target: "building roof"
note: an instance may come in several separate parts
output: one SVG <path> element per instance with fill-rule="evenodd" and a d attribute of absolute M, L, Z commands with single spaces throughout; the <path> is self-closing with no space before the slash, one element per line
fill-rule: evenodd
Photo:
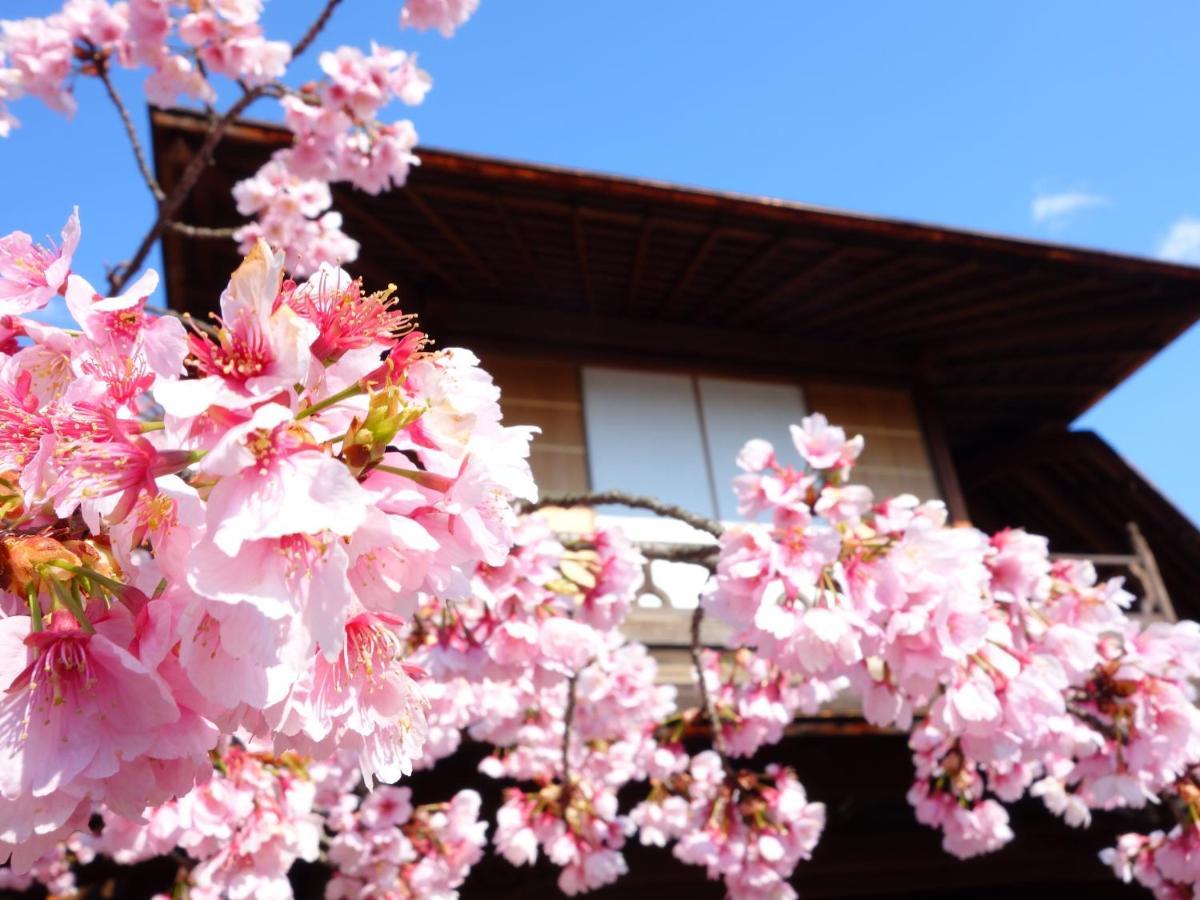
<path fill-rule="evenodd" d="M 833 211 L 797 204 L 421 148 L 421 163 L 405 188 L 375 197 L 337 186 L 334 207 L 345 215 L 345 230 L 364 245 L 354 269 L 371 286 L 394 282 L 442 341 L 511 339 L 572 352 L 588 350 L 669 360 L 853 375 L 864 380 L 913 379 L 939 406 L 956 457 L 1048 428 L 1063 428 L 1200 317 L 1200 269 L 1131 257 Z M 228 189 L 290 140 L 287 131 L 268 125 L 244 124 L 232 128 L 181 215 L 189 223 L 220 226 L 239 223 Z M 170 303 L 179 308 L 208 312 L 236 259 L 231 243 L 165 237 Z M 158 176 L 168 189 L 204 133 L 206 120 L 191 113 L 154 111 L 153 133 Z"/>

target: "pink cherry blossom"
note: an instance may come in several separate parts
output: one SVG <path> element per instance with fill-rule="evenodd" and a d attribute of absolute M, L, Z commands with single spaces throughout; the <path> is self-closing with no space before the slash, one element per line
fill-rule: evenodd
<path fill-rule="evenodd" d="M 847 440 L 844 430 L 837 426 L 831 426 L 823 415 L 816 413 L 803 419 L 800 426 L 792 426 L 791 433 L 797 449 L 809 465 L 816 469 L 827 469 L 844 468 L 853 463 L 862 451 L 864 442 L 860 435 Z"/>
<path fill-rule="evenodd" d="M 44 307 L 52 297 L 64 290 L 72 261 L 81 235 L 77 208 L 72 213 L 62 231 L 60 246 L 45 247 L 34 243 L 28 234 L 18 231 L 0 238 L 0 315 L 20 315 Z"/>
<path fill-rule="evenodd" d="M 405 0 L 401 13 L 401 26 L 413 27 L 420 30 L 437 29 L 445 37 L 451 37 L 457 28 L 462 26 L 476 10 L 480 0 Z"/>

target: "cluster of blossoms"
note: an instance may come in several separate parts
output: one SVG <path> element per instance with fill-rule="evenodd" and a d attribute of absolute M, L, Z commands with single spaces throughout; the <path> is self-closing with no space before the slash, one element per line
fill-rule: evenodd
<path fill-rule="evenodd" d="M 148 809 L 134 820 L 102 808 L 97 828 L 76 838 L 87 844 L 92 854 L 102 854 L 122 865 L 132 865 L 173 851 L 177 847 L 195 862 L 183 881 L 192 897 L 215 900 L 222 897 L 291 897 L 287 874 L 296 860 L 315 861 L 320 853 L 323 819 L 314 808 L 317 787 L 307 773 L 302 759 L 290 752 L 277 755 L 265 747 L 256 751 L 233 741 L 212 754 L 216 770 L 210 779 L 176 800 Z"/>
<path fill-rule="evenodd" d="M 472 867 L 482 858 L 488 824 L 480 819 L 481 798 L 474 790 L 461 790 L 447 802 L 414 806 L 409 788 L 380 786 L 363 798 L 345 787 L 358 781 L 354 766 L 343 766 L 336 760 L 318 766 L 321 786 L 317 799 L 326 815 L 326 826 L 331 833 L 327 856 L 334 873 L 324 892 L 328 900 L 361 900 L 397 897 L 454 897 Z"/>
<path fill-rule="evenodd" d="M 665 779 L 653 779 L 650 794 L 630 815 L 639 828 L 642 843 L 661 846 L 669 839 L 675 839 L 674 856 L 685 862 L 705 867 L 710 878 L 723 878 L 730 898 L 793 898 L 798 896 L 787 882 L 799 862 L 810 858 L 826 822 L 824 804 L 809 802 L 805 791 L 792 770 L 773 764 L 762 774 L 745 771 L 732 772 L 716 752 L 707 750 L 693 757 L 688 768 Z"/>
<path fill-rule="evenodd" d="M 297 45 L 267 38 L 261 25 L 264 0 L 66 0 L 61 10 L 47 17 L 0 21 L 0 138 L 18 124 L 7 104 L 27 94 L 68 115 L 76 108 L 75 86 L 78 76 L 102 76 L 113 91 L 109 74 L 113 67 L 148 71 L 143 90 L 149 103 L 166 107 L 185 97 L 211 108 L 218 100 L 214 75 L 235 81 L 243 93 L 238 103 L 247 104 L 260 97 L 276 98 L 294 142 L 234 190 L 238 211 L 256 219 L 235 232 L 244 253 L 261 237 L 286 250 L 289 270 L 306 276 L 322 265 L 353 261 L 359 245 L 342 231 L 342 216 L 332 209 L 331 182 L 346 182 L 373 194 L 403 184 L 415 160 L 416 130 L 410 120 L 381 121 L 384 111 L 394 100 L 409 106 L 421 103 L 432 82 L 411 54 L 372 44 L 369 54 L 349 45 L 321 53 L 319 61 L 324 77 L 293 89 L 283 84 L 294 55 L 312 42 L 304 39 Z M 401 8 L 400 24 L 419 29 L 436 29 L 448 37 L 472 15 L 479 0 L 414 0 Z"/>
<path fill-rule="evenodd" d="M 722 878 L 731 897 L 791 896 L 786 881 L 800 860 L 809 858 L 825 821 L 823 806 L 809 802 L 793 772 L 772 765 L 764 775 L 731 768 L 712 750 L 690 758 L 683 739 L 707 715 L 701 708 L 676 709 L 673 687 L 658 684 L 656 663 L 643 645 L 623 639 L 619 630 L 639 588 L 644 561 L 617 532 L 603 529 L 579 542 L 584 549 L 569 550 L 550 533 L 544 521 L 530 517 L 520 526 L 511 556 L 502 567 L 482 567 L 476 577 L 475 606 L 432 604 L 420 613 L 414 630 L 424 649 L 413 654 L 428 669 L 461 682 L 448 691 L 446 731 L 464 728 L 473 739 L 497 747 L 479 766 L 485 775 L 538 785 L 506 789 L 494 837 L 497 850 L 514 865 L 532 864 L 542 854 L 561 869 L 559 887 L 572 895 L 611 883 L 627 870 L 621 848 L 637 832 L 642 844 L 662 846 L 674 839 L 677 859 L 705 867 L 710 878 Z M 730 659 L 729 674 L 722 680 L 718 654 L 705 654 L 705 674 L 730 755 L 749 755 L 762 745 L 778 741 L 796 709 L 815 711 L 824 697 L 741 650 Z M 629 784 L 649 782 L 648 798 L 623 814 L 617 796 Z M 463 701 L 470 696 L 477 712 L 463 720 Z M 435 700 L 430 713 L 430 732 L 436 729 L 440 704 Z"/>
<path fill-rule="evenodd" d="M 817 698 L 847 683 L 860 695 L 864 716 L 875 724 L 910 728 L 917 711 L 924 712 L 910 738 L 917 778 L 908 796 L 921 822 L 942 829 L 946 850 L 962 858 L 994 850 L 1013 838 L 1004 804 L 1030 792 L 1073 826 L 1087 825 L 1091 809 L 1138 808 L 1172 791 L 1200 760 L 1200 716 L 1192 684 L 1200 674 L 1200 627 L 1193 622 L 1142 624 L 1125 613 L 1133 598 L 1115 580 L 1099 584 L 1090 563 L 1049 559 L 1046 540 L 1013 529 L 989 537 L 970 527 L 947 527 L 944 506 L 903 496 L 876 503 L 869 490 L 846 481 L 863 444 L 814 414 L 792 431 L 805 468 L 784 466 L 766 442 L 750 441 L 738 459 L 744 473 L 735 482 L 743 514 L 769 513 L 770 523 L 733 526 L 722 537 L 717 577 L 703 602 L 735 631 L 734 642 L 757 647 L 757 665 L 768 663 L 807 682 Z M 789 721 L 796 704 L 779 691 L 775 700 L 779 721 Z M 744 739 L 730 715 L 726 740 Z M 756 729 L 765 730 L 771 718 L 760 714 Z"/>
<path fill-rule="evenodd" d="M 529 516 L 519 527 L 511 556 L 499 566 L 481 566 L 474 579 L 473 603 L 432 601 L 418 613 L 411 635 L 414 655 L 439 683 L 442 697 L 431 702 L 429 731 L 460 732 L 497 748 L 479 766 L 486 776 L 535 783 L 534 789 L 509 788 L 497 816 L 496 849 L 514 865 L 533 864 L 541 852 L 562 869 L 558 885 L 572 895 L 611 882 L 627 870 L 620 851 L 632 824 L 618 812 L 617 791 L 628 783 L 645 779 L 657 760 L 656 728 L 674 709 L 674 688 L 656 683 L 657 666 L 643 645 L 626 642 L 618 630 L 641 582 L 642 558 L 617 532 L 602 530 L 585 538 L 582 549 L 568 550 L 552 535 L 544 519 Z M 444 745 L 447 753 L 458 745 L 454 740 Z"/>
<path fill-rule="evenodd" d="M 422 752 L 427 704 L 417 684 L 424 671 L 400 652 L 425 596 L 468 597 L 477 565 L 505 563 L 515 521 L 512 499 L 535 496 L 526 458 L 531 429 L 501 426 L 497 388 L 465 350 L 430 351 L 387 293 L 368 294 L 345 273 L 325 266 L 302 284 L 284 279 L 282 255 L 258 243 L 222 293 L 220 325 L 188 335 L 178 320 L 146 314 L 153 273 L 119 297 L 104 298 L 69 268 L 79 224 L 73 215 L 59 249 L 37 247 L 22 233 L 0 239 L 0 305 L 6 336 L 0 363 L 0 480 L 5 485 L 0 559 L 0 853 L 24 869 L 60 840 L 83 828 L 97 808 L 134 821 L 208 780 L 219 737 L 242 732 L 270 745 L 271 753 L 321 758 L 347 753 L 365 781 L 399 779 Z M 20 316 L 63 291 L 79 330 L 48 328 Z M 302 839 L 287 839 L 278 859 L 305 857 Z M 237 790 L 261 791 L 250 767 Z M 216 868 L 208 846 L 194 848 Z"/>
<path fill-rule="evenodd" d="M 1169 833 L 1155 831 L 1148 835 L 1133 833 L 1122 835 L 1115 846 L 1101 851 L 1101 858 L 1112 867 L 1116 875 L 1127 883 L 1134 880 L 1151 891 L 1157 900 L 1187 900 L 1196 896 L 1200 888 L 1200 831 L 1196 824 L 1196 782 L 1189 776 L 1187 792 L 1193 799 L 1183 807 L 1191 820 L 1175 826 Z"/>
<path fill-rule="evenodd" d="M 292 864 L 322 858 L 331 870 L 327 897 L 454 896 L 483 852 L 487 823 L 473 791 L 420 807 L 393 781 L 456 753 L 464 738 L 493 747 L 479 771 L 510 783 L 495 819 L 494 850 L 518 866 L 549 858 L 569 895 L 609 885 L 627 870 L 622 848 L 635 836 L 723 879 L 730 897 L 793 897 L 792 871 L 813 853 L 826 817 L 789 768 L 741 769 L 734 763 L 780 741 L 792 721 L 852 689 L 871 723 L 911 729 L 916 779 L 908 795 L 921 822 L 942 829 L 946 850 L 963 858 L 998 848 L 1013 837 L 1004 804 L 1029 793 L 1073 826 L 1087 825 L 1092 809 L 1137 808 L 1164 798 L 1181 822 L 1172 832 L 1124 836 L 1104 859 L 1164 897 L 1189 896 L 1197 882 L 1200 748 L 1200 624 L 1142 624 L 1126 615 L 1132 597 L 1080 561 L 1051 561 L 1045 540 L 1011 529 L 992 536 L 947 524 L 943 505 L 904 496 L 880 502 L 847 479 L 863 444 L 814 414 L 793 430 L 804 469 L 782 465 L 765 441 L 746 445 L 736 486 L 743 513 L 767 520 L 728 527 L 712 552 L 714 572 L 693 624 L 712 613 L 732 630 L 728 653 L 693 648 L 699 705 L 681 710 L 647 648 L 622 634 L 646 564 L 639 550 L 610 528 L 563 541 L 540 516 L 516 517 L 515 501 L 537 499 L 526 458 L 533 429 L 502 426 L 498 390 L 466 350 L 433 351 L 387 291 L 374 293 L 328 264 L 300 283 L 284 276 L 284 256 L 259 239 L 222 293 L 217 324 L 187 331 L 178 319 L 147 314 L 153 272 L 116 297 L 103 297 L 70 268 L 81 230 L 73 213 L 56 248 L 40 246 L 20 232 L 0 239 L 0 855 L 12 857 L 0 884 L 72 891 L 77 867 L 101 854 L 124 866 L 166 854 L 182 860 L 178 887 L 196 897 L 289 897 Z M 61 293 L 78 329 L 51 328 L 24 317 Z M 624 811 L 621 800 L 645 783 L 644 799 Z M 706 731 L 715 749 L 687 750 Z"/>
<path fill-rule="evenodd" d="M 381 786 L 363 796 L 357 762 L 345 752 L 316 765 L 291 752 L 277 755 L 270 748 L 232 740 L 213 753 L 213 776 L 180 798 L 149 809 L 134 821 L 105 808 L 98 809 L 90 830 L 72 837 L 36 862 L 28 873 L 17 875 L 10 869 L 0 869 L 0 886 L 20 890 L 39 883 L 56 895 L 69 896 L 78 889 L 74 868 L 104 857 L 124 867 L 167 855 L 181 862 L 173 892 L 202 900 L 229 898 L 289 898 L 293 893 L 287 874 L 297 860 L 314 862 L 323 854 L 336 873 L 325 886 L 328 898 L 451 897 L 483 854 L 487 824 L 479 820 L 481 798 L 473 791 L 460 791 L 449 802 L 414 806 L 408 788 Z"/>

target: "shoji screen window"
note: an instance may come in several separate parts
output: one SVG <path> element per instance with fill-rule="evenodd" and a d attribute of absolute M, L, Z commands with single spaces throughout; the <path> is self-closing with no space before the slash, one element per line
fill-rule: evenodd
<path fill-rule="evenodd" d="M 581 372 L 591 483 L 595 489 L 617 488 L 657 497 L 714 518 L 729 520 L 738 518 L 730 481 L 737 472 L 734 460 L 746 439 L 761 436 L 775 443 L 782 455 L 793 454 L 787 426 L 805 415 L 801 389 L 794 384 L 732 379 L 685 374 L 587 366 Z M 657 523 L 654 539 L 663 540 L 669 525 Z M 681 537 L 692 533 L 686 528 Z"/>
<path fill-rule="evenodd" d="M 563 362 L 488 355 L 481 361 L 501 390 L 501 403 L 505 425 L 537 425 L 542 431 L 532 442 L 531 467 L 540 490 L 546 493 L 580 492 L 588 490 L 587 464 L 580 396 L 578 366 Z"/>

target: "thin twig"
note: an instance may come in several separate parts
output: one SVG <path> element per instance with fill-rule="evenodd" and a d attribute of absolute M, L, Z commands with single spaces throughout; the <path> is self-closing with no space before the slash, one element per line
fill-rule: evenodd
<path fill-rule="evenodd" d="M 118 113 L 130 142 L 137 165 L 145 182 L 157 201 L 162 202 L 166 196 L 154 175 L 140 141 L 136 128 L 129 111 L 112 81 L 107 59 L 97 53 L 93 58 L 97 76 L 103 84 Z"/>
<path fill-rule="evenodd" d="M 564 731 L 562 745 L 562 784 L 561 805 L 564 817 L 569 803 L 571 788 L 570 757 L 570 740 L 576 703 L 576 684 L 578 673 L 574 673 L 568 680 L 567 685 L 568 694 L 566 710 L 564 716 Z"/>
<path fill-rule="evenodd" d="M 702 565 L 711 570 L 715 569 L 715 560 L 718 549 L 715 545 L 648 542 L 634 542 L 634 546 L 648 559 L 654 560 Z M 562 538 L 561 542 L 565 549 L 572 551 L 589 550 L 597 550 L 595 543 L 585 538 Z"/>
<path fill-rule="evenodd" d="M 192 328 L 210 335 L 215 336 L 219 334 L 219 328 L 208 323 L 196 320 L 190 313 L 177 311 L 169 308 L 147 304 L 143 309 L 152 315 L 167 316 L 179 319 Z"/>
<path fill-rule="evenodd" d="M 1067 702 L 1067 711 L 1103 735 L 1114 740 L 1120 740 L 1122 736 L 1120 731 L 1114 724 L 1106 722 L 1090 711 L 1076 703 Z"/>
<path fill-rule="evenodd" d="M 174 220 L 185 199 L 189 196 L 212 157 L 213 153 L 230 125 L 254 102 L 264 96 L 277 96 L 287 89 L 277 83 L 252 87 L 242 84 L 243 94 L 222 116 L 211 119 L 209 129 L 200 148 L 188 163 L 175 186 L 160 204 L 158 216 L 144 237 L 130 260 L 109 274 L 110 292 L 115 295 L 144 262 L 158 239 Z M 292 57 L 294 61 L 308 49 L 328 23 L 334 11 L 343 0 L 328 0 L 317 18 L 294 47 Z"/>
<path fill-rule="evenodd" d="M 301 56 L 312 44 L 327 24 L 336 8 L 343 0 L 327 0 L 326 4 L 321 13 L 298 42 L 294 46 L 292 56 L 293 60 Z"/>
<path fill-rule="evenodd" d="M 690 633 L 690 652 L 698 683 L 698 687 L 703 710 L 710 723 L 714 748 L 727 772 L 729 771 L 728 756 L 724 737 L 715 705 L 706 683 L 701 648 L 701 627 L 704 615 L 704 607 L 699 603 L 692 614 Z"/>
<path fill-rule="evenodd" d="M 188 163 L 175 186 L 160 206 L 158 215 L 129 262 L 112 272 L 109 277 L 110 290 L 113 295 L 118 294 L 131 275 L 138 270 L 167 226 L 172 221 L 211 160 L 216 147 L 233 121 L 256 100 L 263 96 L 262 88 L 248 88 L 239 99 L 218 119 L 210 127 L 201 146 Z"/>
<path fill-rule="evenodd" d="M 715 571 L 718 548 L 714 546 L 673 544 L 643 543 L 639 542 L 636 545 L 643 555 L 650 559 L 662 561 L 693 564 L 703 566 L 711 571 Z"/>
<path fill-rule="evenodd" d="M 192 238 L 213 239 L 232 239 L 240 229 L 236 226 L 220 227 L 198 226 L 176 221 L 169 221 L 166 226 L 167 230 Z"/>
<path fill-rule="evenodd" d="M 649 510 L 663 516 L 676 519 L 718 538 L 723 534 L 724 528 L 719 522 L 692 512 L 680 506 L 667 503 L 652 497 L 636 495 L 621 491 L 612 490 L 590 493 L 549 495 L 542 497 L 535 503 L 522 504 L 521 512 L 528 512 L 550 506 L 558 507 L 591 506 L 614 504 Z"/>

